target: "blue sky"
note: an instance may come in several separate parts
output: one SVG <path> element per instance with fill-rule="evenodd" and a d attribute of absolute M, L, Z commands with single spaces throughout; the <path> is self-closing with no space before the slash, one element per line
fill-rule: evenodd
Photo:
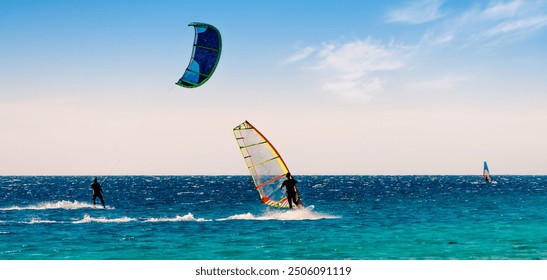
<path fill-rule="evenodd" d="M 547 1 L 436 1 L 198 1 L 88 1 L 5 1 L 0 1 L 0 131 L 0 175 L 197 174 L 248 174 L 231 129 L 246 119 L 258 127 L 276 146 L 294 174 L 481 174 L 483 161 L 488 160 L 492 174 L 547 174 L 547 79 Z M 213 77 L 202 87 L 188 90 L 174 85 L 186 67 L 190 56 L 194 30 L 186 25 L 194 21 L 214 24 L 223 35 L 223 51 L 220 63 Z"/>

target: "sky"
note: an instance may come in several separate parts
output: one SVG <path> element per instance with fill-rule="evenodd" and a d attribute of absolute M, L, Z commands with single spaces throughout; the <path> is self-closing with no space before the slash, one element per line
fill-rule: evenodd
<path fill-rule="evenodd" d="M 247 170 L 232 132 L 234 127 L 247 119 L 273 143 L 294 175 L 481 175 L 484 160 L 488 162 L 492 174 L 547 175 L 547 0 L 470 1 L 428 0 L 406 1 L 323 0 L 231 1 L 137 1 L 0 0 L 0 175 L 248 175 Z M 200 88 L 186 89 L 175 85 L 189 62 L 194 34 L 189 22 L 205 22 L 216 26 L 222 34 L 223 46 L 220 62 L 212 78 Z"/>

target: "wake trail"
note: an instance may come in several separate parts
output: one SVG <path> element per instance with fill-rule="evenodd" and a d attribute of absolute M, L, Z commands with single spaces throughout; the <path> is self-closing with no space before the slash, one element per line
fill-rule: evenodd
<path fill-rule="evenodd" d="M 278 220 L 282 221 L 295 220 L 310 220 L 333 219 L 338 219 L 342 217 L 338 216 L 335 216 L 318 212 L 316 212 L 309 208 L 301 208 L 303 209 L 298 209 L 286 211 L 282 210 L 267 210 L 263 213 L 259 215 L 255 215 L 249 212 L 244 214 L 238 214 L 230 216 L 225 218 L 217 219 L 217 221 L 236 220 Z"/>
<path fill-rule="evenodd" d="M 33 210 L 40 210 L 61 209 L 69 210 L 80 209 L 87 209 L 85 208 L 94 209 L 102 209 L 104 208 L 91 204 L 93 203 L 88 203 L 76 201 L 67 201 L 63 200 L 56 202 L 44 202 L 37 204 L 33 205 L 21 206 L 12 206 L 4 208 L 0 208 L 0 211 L 10 211 Z M 111 210 L 116 208 L 110 206 L 106 206 L 106 208 Z"/>

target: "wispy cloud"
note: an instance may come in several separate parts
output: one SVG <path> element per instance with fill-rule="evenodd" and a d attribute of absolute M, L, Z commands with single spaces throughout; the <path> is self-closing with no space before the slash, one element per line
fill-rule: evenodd
<path fill-rule="evenodd" d="M 412 24 L 420 24 L 436 20 L 444 16 L 444 14 L 440 10 L 443 1 L 439 0 L 421 0 L 411 2 L 405 6 L 391 10 L 387 13 L 386 18 L 386 22 L 392 22 Z"/>
<path fill-rule="evenodd" d="M 423 37 L 423 42 L 435 44 L 454 44 L 465 47 L 468 46 L 480 47 L 505 44 L 522 38 L 526 35 L 533 33 L 547 26 L 547 5 L 545 1 L 536 1 L 514 0 L 513 1 L 497 2 L 491 5 L 479 7 L 475 6 L 460 14 L 447 18 L 437 26 L 431 28 Z"/>
<path fill-rule="evenodd" d="M 303 60 L 309 57 L 315 50 L 313 47 L 305 47 L 285 60 L 285 63 L 291 63 Z"/>
<path fill-rule="evenodd" d="M 427 0 L 429 1 L 415 1 L 402 8 L 392 10 L 389 14 L 389 21 L 416 24 L 436 20 L 435 24 L 431 24 L 426 27 L 421 39 L 413 45 L 397 44 L 387 44 L 369 38 L 340 43 L 324 43 L 318 46 L 312 46 L 301 49 L 285 60 L 288 63 L 299 63 L 316 76 L 317 83 L 322 90 L 341 96 L 357 100 L 367 101 L 379 94 L 395 88 L 401 88 L 409 90 L 433 90 L 440 91 L 458 88 L 470 80 L 473 75 L 461 72 L 457 74 L 451 73 L 452 65 L 448 65 L 438 72 L 423 79 L 404 84 L 409 79 L 394 79 L 399 75 L 403 75 L 411 67 L 431 74 L 431 67 L 423 66 L 431 62 L 430 55 L 442 49 L 444 55 L 455 49 L 445 47 L 453 47 L 460 53 L 461 49 L 486 49 L 520 39 L 547 26 L 547 0 L 529 1 L 523 0 L 499 1 L 488 4 L 476 4 L 457 13 L 453 11 L 449 14 L 445 14 L 440 11 L 442 1 Z"/>
<path fill-rule="evenodd" d="M 503 2 L 487 7 L 483 13 L 485 17 L 492 18 L 501 18 L 508 17 L 512 16 L 516 14 L 525 6 L 525 2 L 521 0 L 515 0 L 505 3 Z"/>
<path fill-rule="evenodd" d="M 367 101 L 375 95 L 384 90 L 385 80 L 381 78 L 381 73 L 398 70 L 404 67 L 406 53 L 403 47 L 392 45 L 384 45 L 380 43 L 369 40 L 358 40 L 342 44 L 325 43 L 319 48 L 315 52 L 307 69 L 317 74 L 318 79 L 321 81 L 320 85 L 323 90 L 342 96 L 358 100 Z M 298 53 L 290 57 L 303 57 Z M 308 57 L 313 53 L 307 53 L 306 57 Z M 291 61 L 300 61 L 293 59 L 287 59 Z M 310 50 L 316 48 L 307 48 Z"/>
<path fill-rule="evenodd" d="M 547 15 L 543 15 L 530 18 L 522 18 L 515 20 L 505 21 L 500 23 L 493 27 L 488 30 L 487 35 L 491 37 L 505 34 L 509 34 L 518 35 L 524 33 L 530 33 L 535 31 L 546 26 L 547 26 Z"/>

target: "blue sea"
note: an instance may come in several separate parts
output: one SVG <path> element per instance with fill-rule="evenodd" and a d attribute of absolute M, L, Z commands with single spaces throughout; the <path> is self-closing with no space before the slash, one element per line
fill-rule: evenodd
<path fill-rule="evenodd" d="M 0 176 L 0 259 L 5 260 L 377 260 L 524 260 L 547 259 L 547 176 L 495 176 L 493 183 L 487 185 L 480 176 L 297 176 L 298 186 L 305 208 L 297 210 L 275 210 L 262 205 L 249 176 L 110 176 L 103 182 L 104 196 L 107 207 L 94 206 L 91 201 L 91 176 Z"/>

